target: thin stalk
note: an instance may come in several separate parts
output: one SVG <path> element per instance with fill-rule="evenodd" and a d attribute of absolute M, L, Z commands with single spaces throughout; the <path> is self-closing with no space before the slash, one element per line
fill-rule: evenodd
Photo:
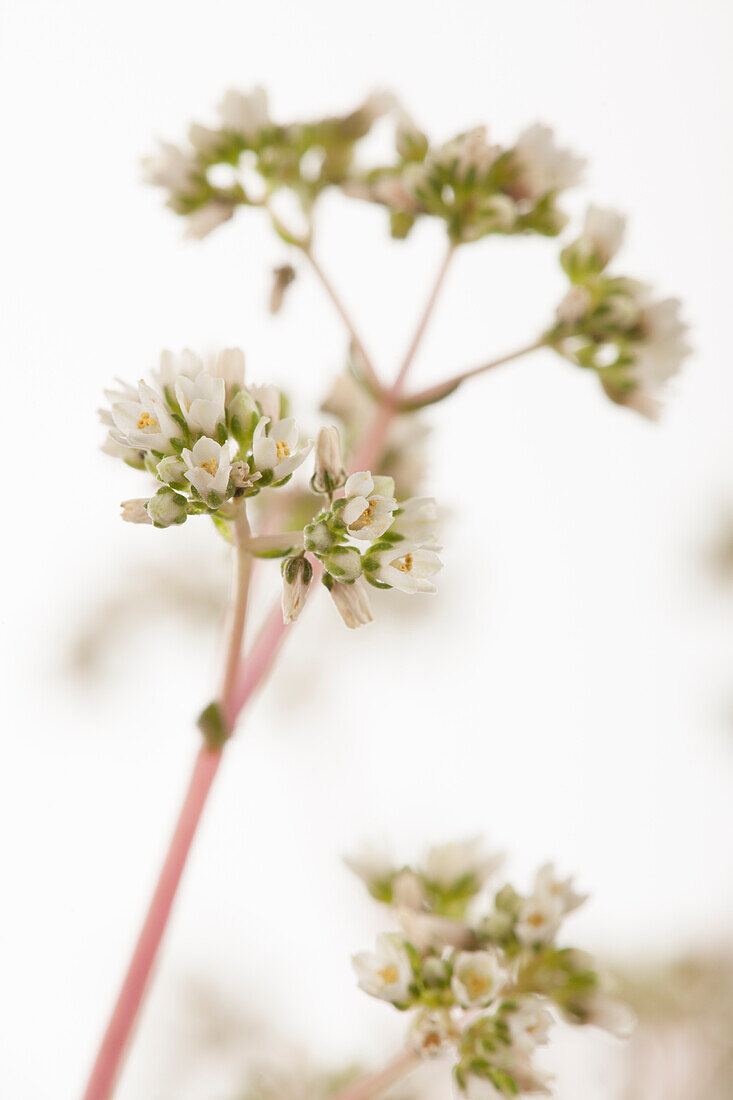
<path fill-rule="evenodd" d="M 245 545 L 250 536 L 250 528 L 244 506 L 234 523 L 236 557 L 228 637 L 221 691 L 221 705 L 226 710 L 236 681 L 240 660 L 247 609 L 252 562 L 252 557 Z"/>
<path fill-rule="evenodd" d="M 358 352 L 370 382 L 377 390 L 381 392 L 381 383 L 355 326 L 339 295 L 315 256 L 309 243 L 301 244 L 301 250 L 308 260 L 313 270 L 342 320 L 351 338 L 352 343 Z"/>
<path fill-rule="evenodd" d="M 408 372 L 421 343 L 452 260 L 457 246 L 450 240 L 444 258 L 420 320 L 392 388 L 392 395 L 398 395 L 401 391 Z"/>
<path fill-rule="evenodd" d="M 295 531 L 289 532 L 276 532 L 248 538 L 242 545 L 250 554 L 261 554 L 279 550 L 287 550 L 291 548 L 303 548 L 303 532 Z"/>
<path fill-rule="evenodd" d="M 417 393 L 409 394 L 404 400 L 405 404 L 414 407 L 424 404 L 428 404 L 451 392 L 464 381 L 524 356 L 547 345 L 543 340 L 538 340 L 505 355 L 460 373 Z"/>
<path fill-rule="evenodd" d="M 400 1080 L 417 1067 L 420 1060 L 418 1055 L 410 1050 L 406 1050 L 398 1056 L 379 1072 L 367 1076 L 334 1095 L 330 1100 L 369 1100 Z"/>
<path fill-rule="evenodd" d="M 202 747 L 198 752 L 189 784 L 166 858 L 131 960 L 84 1093 L 84 1100 L 106 1100 L 112 1093 L 160 944 L 201 814 L 220 763 L 222 752 Z"/>

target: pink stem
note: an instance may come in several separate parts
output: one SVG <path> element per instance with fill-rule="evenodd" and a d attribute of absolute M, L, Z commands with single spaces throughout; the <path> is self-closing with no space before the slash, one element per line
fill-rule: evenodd
<path fill-rule="evenodd" d="M 335 1094 L 332 1100 L 368 1100 L 372 1097 L 376 1096 L 388 1087 L 398 1081 L 417 1066 L 419 1058 L 414 1051 L 406 1050 L 379 1072 L 368 1076 L 361 1079 L 351 1086 Z"/>
<path fill-rule="evenodd" d="M 131 961 L 105 1034 L 84 1095 L 84 1100 L 104 1100 L 111 1095 L 115 1081 L 168 919 L 190 848 L 208 795 L 221 760 L 222 752 L 202 747 L 198 752 L 189 785 L 170 846 Z"/>

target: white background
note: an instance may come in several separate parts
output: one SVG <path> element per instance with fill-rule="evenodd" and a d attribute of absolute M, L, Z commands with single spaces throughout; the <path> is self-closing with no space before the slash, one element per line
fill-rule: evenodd
<path fill-rule="evenodd" d="M 255 213 L 243 215 L 200 245 L 181 241 L 182 226 L 140 182 L 138 160 L 159 137 L 181 139 L 191 118 L 208 123 L 225 88 L 267 84 L 277 119 L 348 109 L 374 87 L 392 87 L 436 138 L 485 121 L 499 141 L 540 117 L 589 160 L 587 186 L 568 201 L 577 218 L 589 199 L 630 213 L 629 239 L 616 268 L 683 298 L 696 349 L 656 428 L 609 404 L 595 381 L 546 353 L 484 378 L 429 414 L 434 427 L 427 487 L 450 512 L 439 595 L 402 614 L 383 600 L 370 630 L 346 636 L 324 597 L 310 610 L 230 749 L 196 843 L 119 1100 L 230 1097 L 223 1067 L 170 1076 L 192 1052 L 173 1043 L 182 984 L 201 980 L 324 1059 L 379 1056 L 399 1045 L 403 1021 L 356 990 L 347 956 L 370 942 L 380 918 L 339 862 L 361 839 L 386 838 L 407 858 L 427 841 L 481 832 L 506 849 L 519 886 L 545 857 L 578 874 L 593 900 L 571 927 L 580 945 L 622 957 L 722 942 L 731 919 L 733 588 L 713 565 L 733 504 L 730 343 L 731 162 L 725 112 L 730 90 L 730 16 L 723 1 L 493 4 L 339 3 L 5 2 L 2 18 L 4 510 L 4 748 L 0 779 L 2 849 L 0 1093 L 16 1100 L 77 1097 L 156 876 L 197 744 L 191 718 L 209 698 L 216 675 L 217 615 L 206 611 L 226 590 L 226 551 L 202 520 L 165 533 L 119 523 L 117 501 L 143 493 L 142 477 L 102 456 L 94 408 L 114 375 L 136 380 L 163 347 L 243 345 L 251 379 L 282 382 L 307 423 L 345 352 L 344 332 L 305 270 L 281 318 L 265 315 L 269 267 L 289 258 Z M 489 239 L 460 253 L 414 373 L 424 383 L 525 342 L 538 332 L 563 291 L 554 241 Z M 319 250 L 386 374 L 397 366 L 441 255 L 440 227 L 421 224 L 406 245 L 389 242 L 382 212 L 337 196 L 324 201 Z M 176 610 L 159 594 L 163 577 L 181 593 Z M 586 1096 L 600 1063 L 591 1062 L 578 1090 Z"/>

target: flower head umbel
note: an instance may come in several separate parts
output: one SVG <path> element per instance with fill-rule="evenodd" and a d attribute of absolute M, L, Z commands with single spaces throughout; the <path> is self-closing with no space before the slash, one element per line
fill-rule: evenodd
<path fill-rule="evenodd" d="M 410 1034 L 411 1045 L 424 1057 L 443 1052 L 452 1058 L 456 1080 L 466 1097 L 507 1097 L 527 1092 L 547 1092 L 551 1079 L 533 1063 L 536 1048 L 545 1044 L 558 1014 L 573 1023 L 593 1023 L 621 1032 L 627 1025 L 628 1013 L 608 996 L 590 955 L 555 945 L 563 917 L 582 901 L 569 880 L 557 879 L 550 864 L 539 870 L 533 894 L 523 897 L 506 884 L 496 893 L 492 907 L 482 913 L 478 892 L 487 875 L 496 869 L 497 860 L 486 853 L 477 840 L 435 847 L 416 868 L 398 867 L 387 857 L 374 855 L 350 863 L 378 900 L 395 907 L 403 933 L 379 937 L 376 953 L 356 955 L 354 961 L 360 985 L 367 993 L 414 1013 Z M 397 896 L 396 884 L 408 874 L 422 887 L 414 896 L 416 908 L 406 910 Z M 456 908 L 461 883 L 473 883 L 472 893 Z"/>

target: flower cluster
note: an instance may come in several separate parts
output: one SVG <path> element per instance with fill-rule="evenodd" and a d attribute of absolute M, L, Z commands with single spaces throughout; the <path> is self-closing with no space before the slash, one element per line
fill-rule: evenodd
<path fill-rule="evenodd" d="M 231 217 L 238 206 L 262 206 L 279 189 L 286 189 L 296 196 L 304 212 L 309 213 L 318 195 L 327 187 L 344 182 L 352 161 L 355 144 L 368 133 L 375 121 L 393 105 L 391 96 L 377 94 L 368 98 L 360 107 L 346 115 L 284 125 L 272 121 L 265 91 L 258 87 L 248 95 L 232 89 L 226 93 L 218 108 L 219 124 L 215 129 L 194 123 L 188 131 L 189 145 L 182 147 L 162 142 L 158 154 L 143 161 L 146 180 L 168 192 L 168 207 L 187 218 L 187 236 L 201 238 Z"/>
<path fill-rule="evenodd" d="M 105 391 L 111 408 L 101 411 L 102 420 L 110 427 L 105 450 L 152 474 L 160 485 L 153 497 L 123 503 L 123 519 L 165 527 L 183 523 L 189 515 L 206 513 L 222 520 L 231 519 L 238 500 L 255 495 L 268 486 L 277 488 L 285 484 L 311 451 L 312 442 L 302 442 L 295 420 L 281 417 L 281 396 L 276 386 L 244 386 L 244 355 L 239 349 L 226 349 L 208 365 L 189 350 L 178 356 L 163 351 L 152 385 L 141 380 L 136 388 L 121 383 L 121 389 Z"/>
<path fill-rule="evenodd" d="M 564 918 L 586 900 L 573 889 L 572 879 L 559 879 L 549 863 L 538 871 L 531 894 L 522 895 L 506 884 L 494 894 L 493 904 L 481 905 L 481 898 L 501 859 L 485 852 L 479 840 L 433 848 L 419 867 L 396 867 L 387 859 L 373 855 L 347 861 L 377 899 L 394 907 L 402 931 L 379 935 L 375 951 L 355 955 L 353 962 L 362 990 L 413 1014 L 410 1032 L 411 1045 L 423 1056 L 445 1054 L 453 1059 L 456 1081 L 469 1100 L 487 1100 L 529 1092 L 547 1092 L 551 1079 L 534 1064 L 535 1049 L 546 1042 L 556 1015 L 574 1024 L 594 1024 L 619 1035 L 627 1034 L 632 1023 L 630 1011 L 609 997 L 591 955 L 555 944 Z"/>
<path fill-rule="evenodd" d="M 313 571 L 305 555 L 309 554 L 323 565 L 322 580 L 347 627 L 356 628 L 373 620 L 365 583 L 380 589 L 395 588 L 405 593 L 433 593 L 437 590 L 430 579 L 443 566 L 436 552 L 437 506 L 432 498 L 413 498 L 397 503 L 394 479 L 361 470 L 346 479 L 342 465 L 340 439 L 336 428 L 324 428 L 319 434 L 316 455 L 316 468 L 311 483 L 312 490 L 325 494 L 330 504 L 303 528 L 303 551 L 286 559 L 283 565 L 283 609 L 285 621 L 290 622 L 299 615 Z M 334 500 L 335 490 L 341 494 Z"/>
<path fill-rule="evenodd" d="M 456 243 L 476 240 L 490 233 L 509 234 L 532 231 L 552 236 L 560 232 L 567 220 L 556 204 L 559 193 L 579 182 L 583 161 L 570 152 L 557 147 L 551 129 L 537 124 L 524 131 L 509 149 L 490 142 L 484 125 L 460 134 L 442 145 L 433 145 L 406 115 L 401 113 L 396 132 L 397 163 L 376 168 L 344 184 L 347 193 L 385 205 L 390 212 L 392 236 L 405 238 L 421 214 L 444 219 L 451 239 Z"/>
<path fill-rule="evenodd" d="M 676 299 L 654 300 L 649 286 L 628 278 L 607 275 L 605 270 L 621 245 L 625 219 L 616 212 L 590 206 L 581 236 L 561 252 L 561 263 L 571 282 L 570 288 L 558 307 L 555 324 L 544 336 L 544 341 L 571 362 L 597 372 L 606 392 L 615 402 L 633 407 L 647 415 L 655 414 L 657 394 L 667 380 L 679 371 L 683 360 L 691 351 L 685 339 L 686 327 L 679 317 L 680 302 Z"/>

